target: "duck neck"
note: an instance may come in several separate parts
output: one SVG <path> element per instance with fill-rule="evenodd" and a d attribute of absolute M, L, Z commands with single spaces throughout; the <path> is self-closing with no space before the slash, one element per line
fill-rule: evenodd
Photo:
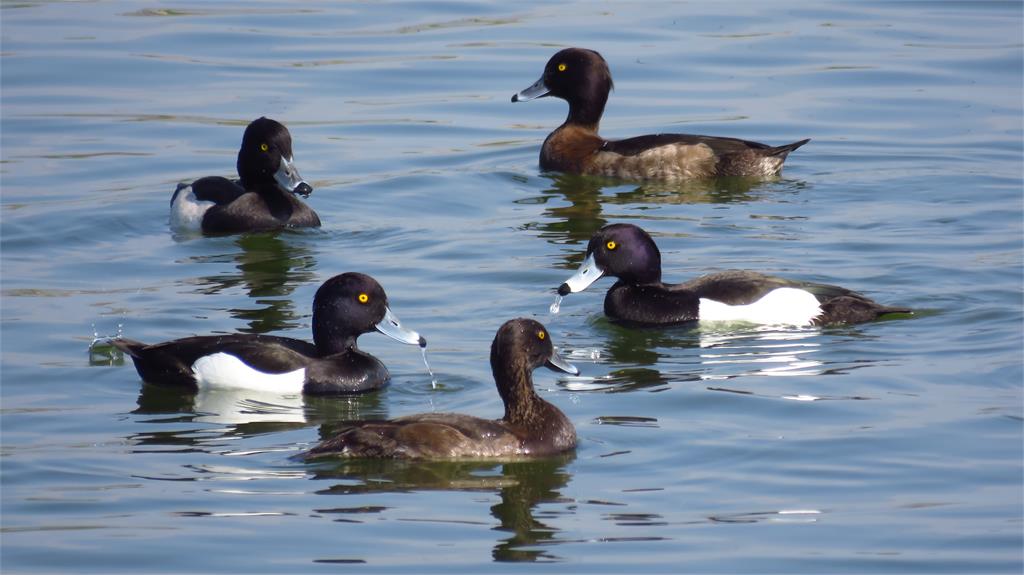
<path fill-rule="evenodd" d="M 329 321 L 319 321 L 314 313 L 313 324 L 313 336 L 314 344 L 321 356 L 325 356 L 352 350 L 357 349 L 356 340 L 358 336 L 347 332 L 338 328 L 337 325 Z"/>
<path fill-rule="evenodd" d="M 531 370 L 524 362 L 509 358 L 505 359 L 492 357 L 492 371 L 501 397 L 505 407 L 504 421 L 517 425 L 525 425 L 536 416 L 536 403 L 540 401 L 533 388 Z"/>
<path fill-rule="evenodd" d="M 641 272 L 620 278 L 627 283 L 635 285 L 659 285 L 662 283 L 660 267 L 649 270 L 645 270 Z"/>
<path fill-rule="evenodd" d="M 242 148 L 238 154 L 236 164 L 236 169 L 239 176 L 239 182 L 242 187 L 248 190 L 253 190 L 272 179 L 271 174 L 264 169 L 261 169 L 252 157 L 252 153 Z"/>
<path fill-rule="evenodd" d="M 608 97 L 607 91 L 603 91 L 596 89 L 592 89 L 580 97 L 569 103 L 570 107 L 568 115 L 566 120 L 566 124 L 577 125 L 591 130 L 595 133 L 598 133 L 599 125 Z"/>
<path fill-rule="evenodd" d="M 270 212 L 274 217 L 280 220 L 288 220 L 294 211 L 293 198 L 292 194 L 284 191 L 278 187 L 276 183 L 264 183 L 258 185 L 253 188 L 245 188 L 256 192 L 260 196 Z"/>

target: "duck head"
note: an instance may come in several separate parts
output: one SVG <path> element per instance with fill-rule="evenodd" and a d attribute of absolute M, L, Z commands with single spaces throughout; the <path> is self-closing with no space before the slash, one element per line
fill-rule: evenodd
<path fill-rule="evenodd" d="M 378 282 L 368 275 L 352 272 L 338 275 L 326 281 L 315 294 L 313 306 L 313 334 L 315 346 L 324 354 L 335 353 L 356 347 L 357 336 L 376 330 L 400 342 L 425 347 L 427 341 L 415 331 L 405 328 L 389 308 L 386 294 Z"/>
<path fill-rule="evenodd" d="M 257 188 L 267 185 L 276 187 L 283 191 L 307 197 L 313 192 L 312 187 L 303 180 L 293 162 L 292 139 L 288 130 L 284 125 L 266 117 L 261 117 L 250 123 L 245 130 L 236 165 L 242 186 L 247 189 Z"/>
<path fill-rule="evenodd" d="M 609 93 L 613 88 L 613 81 L 606 61 L 597 51 L 579 48 L 567 48 L 556 53 L 548 62 L 541 77 L 534 84 L 512 96 L 512 102 L 526 101 L 547 96 L 553 96 L 568 101 L 570 108 L 567 123 L 577 123 L 596 126 L 600 121 Z"/>
<path fill-rule="evenodd" d="M 538 367 L 545 366 L 553 370 L 575 375 L 579 375 L 579 370 L 560 356 L 555 350 L 549 333 L 543 325 L 533 319 L 520 318 L 506 321 L 499 329 L 492 343 L 491 350 L 491 366 L 497 380 L 512 366 L 531 372 Z"/>
<path fill-rule="evenodd" d="M 589 242 L 585 258 L 578 270 L 558 288 L 558 294 L 562 296 L 583 291 L 597 280 L 606 275 L 613 276 L 624 282 L 637 285 L 657 283 L 661 281 L 661 259 L 660 252 L 653 240 L 643 229 L 631 224 L 610 224 L 595 232 Z"/>

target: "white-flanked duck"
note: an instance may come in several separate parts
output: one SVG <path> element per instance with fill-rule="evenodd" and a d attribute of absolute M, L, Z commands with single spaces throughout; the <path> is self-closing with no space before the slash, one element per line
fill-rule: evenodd
<path fill-rule="evenodd" d="M 312 323 L 313 343 L 293 338 L 256 334 L 236 334 L 196 336 L 150 345 L 124 338 L 112 339 L 111 343 L 131 357 L 141 378 L 146 382 L 195 390 L 208 387 L 234 388 L 323 395 L 362 393 L 380 388 L 390 381 L 389 372 L 381 361 L 356 347 L 359 335 L 376 330 L 400 342 L 425 347 L 427 341 L 417 333 L 404 327 L 391 311 L 383 288 L 369 275 L 349 272 L 330 278 L 319 288 L 314 297 Z"/>
<path fill-rule="evenodd" d="M 171 199 L 171 226 L 180 231 L 199 231 L 209 234 L 226 234 L 287 228 L 319 227 L 321 223 L 317 214 L 297 196 L 309 197 L 313 188 L 302 179 L 294 163 L 291 136 L 285 125 L 262 116 L 250 123 L 244 133 L 236 164 L 239 180 L 233 180 L 219 176 L 203 177 L 189 184 L 179 184 Z"/>
<path fill-rule="evenodd" d="M 706 275 L 680 284 L 663 283 L 660 251 L 647 232 L 633 224 L 610 224 L 594 233 L 588 245 L 584 262 L 572 276 L 558 288 L 559 297 L 582 291 L 603 276 L 612 276 L 619 280 L 608 290 L 604 303 L 604 311 L 609 318 L 634 325 L 647 326 L 669 325 L 692 321 L 736 321 L 773 325 L 817 326 L 868 322 L 889 314 L 909 314 L 909 309 L 883 306 L 856 292 L 837 286 L 781 278 L 750 271 L 728 271 Z"/>

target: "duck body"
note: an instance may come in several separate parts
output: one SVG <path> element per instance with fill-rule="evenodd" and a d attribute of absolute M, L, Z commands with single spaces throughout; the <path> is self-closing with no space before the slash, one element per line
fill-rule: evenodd
<path fill-rule="evenodd" d="M 348 273 L 336 276 L 323 284 L 314 298 L 313 324 L 314 343 L 286 337 L 257 334 L 232 334 L 189 337 L 150 345 L 124 338 L 112 340 L 112 344 L 130 356 L 141 378 L 149 383 L 177 387 L 194 391 L 203 388 L 230 388 L 324 395 L 361 393 L 383 387 L 390 379 L 389 371 L 378 359 L 358 349 L 355 338 L 375 329 L 403 343 L 425 346 L 425 340 L 416 333 L 403 327 L 387 306 L 386 296 L 377 282 L 365 274 Z"/>
<path fill-rule="evenodd" d="M 420 459 L 475 459 L 536 457 L 557 454 L 575 447 L 576 435 L 565 431 L 571 425 L 561 411 L 550 413 L 552 432 L 542 439 L 533 439 L 525 428 L 513 425 L 501 419 L 493 420 L 456 413 L 417 414 L 385 421 L 366 421 L 345 429 L 310 452 L 311 457 L 321 457 L 325 455 L 368 458 Z"/>
<path fill-rule="evenodd" d="M 228 234 L 261 231 L 269 231 L 287 228 L 320 227 L 321 223 L 317 214 L 306 204 L 292 194 L 284 192 L 273 186 L 262 186 L 255 190 L 245 190 L 239 181 L 217 176 L 207 176 L 190 184 L 180 183 L 172 198 L 172 225 L 175 229 L 200 231 L 210 234 Z"/>
<path fill-rule="evenodd" d="M 302 340 L 257 334 L 229 334 L 218 336 L 197 336 L 149 345 L 123 338 L 114 342 L 117 347 L 131 356 L 141 378 L 149 383 L 195 390 L 203 388 L 235 388 L 321 395 L 362 393 L 382 387 L 390 378 L 388 370 L 378 359 L 358 349 L 351 349 L 322 357 L 314 344 Z"/>
<path fill-rule="evenodd" d="M 736 321 L 772 325 L 819 326 L 868 322 L 887 314 L 911 312 L 907 309 L 883 306 L 856 292 L 839 286 L 781 278 L 750 271 L 734 270 L 710 274 L 679 284 L 662 283 L 660 251 L 647 233 L 639 227 L 628 224 L 611 224 L 596 232 L 589 243 L 585 260 L 577 272 L 558 288 L 560 296 L 581 291 L 605 274 L 619 279 L 607 292 L 604 302 L 604 312 L 610 318 L 628 324 L 643 326 L 671 325 L 695 321 Z"/>
<path fill-rule="evenodd" d="M 292 142 L 290 134 L 285 126 L 271 119 L 261 117 L 248 125 L 238 154 L 237 169 L 240 177 L 236 180 L 215 176 L 201 178 L 191 183 L 180 183 L 171 198 L 171 224 L 174 229 L 197 231 L 210 234 L 224 234 L 306 227 L 319 227 L 321 223 L 317 214 L 296 196 L 300 195 L 306 197 L 312 192 L 312 187 L 302 179 L 293 163 Z"/>
<path fill-rule="evenodd" d="M 779 175 L 787 155 L 810 140 L 803 140 L 785 146 L 773 147 L 755 142 L 731 138 L 681 134 L 656 134 L 620 140 L 604 140 L 593 130 L 575 125 L 564 124 L 547 137 L 540 152 L 541 170 L 556 171 L 639 180 L 684 180 L 731 176 L 765 178 Z"/>
<path fill-rule="evenodd" d="M 618 281 L 607 292 L 604 303 L 605 315 L 627 323 L 641 325 L 668 325 L 694 321 L 742 321 L 760 324 L 825 325 L 861 323 L 874 320 L 886 313 L 908 312 L 908 310 L 880 306 L 862 295 L 838 286 L 791 280 L 743 270 L 730 270 L 699 277 L 680 284 L 657 283 L 642 285 Z"/>
<path fill-rule="evenodd" d="M 599 124 L 613 83 L 606 61 L 595 51 L 576 48 L 569 48 L 556 53 L 549 61 L 541 78 L 528 88 L 514 95 L 512 102 L 525 101 L 546 96 L 554 96 L 566 100 L 570 107 L 567 120 L 546 138 L 540 152 L 540 169 L 591 175 L 619 177 L 628 179 L 685 180 L 726 176 L 769 177 L 779 175 L 788 153 L 807 143 L 808 139 L 781 146 L 773 146 L 735 138 L 680 134 L 654 134 L 619 140 L 606 140 L 598 134 Z"/>
<path fill-rule="evenodd" d="M 454 413 L 417 414 L 388 420 L 358 422 L 344 428 L 306 453 L 304 458 L 347 457 L 412 459 L 467 459 L 512 458 L 547 456 L 571 450 L 576 446 L 575 428 L 563 412 L 537 395 L 533 388 L 531 372 L 541 365 L 574 374 L 579 372 L 555 353 L 546 329 L 535 320 L 518 319 L 506 322 L 498 332 L 492 345 L 491 363 L 497 387 L 505 405 L 505 416 L 495 420 Z"/>

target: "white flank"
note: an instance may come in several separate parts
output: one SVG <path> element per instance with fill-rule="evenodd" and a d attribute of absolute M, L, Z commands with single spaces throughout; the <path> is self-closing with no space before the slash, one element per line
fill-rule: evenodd
<path fill-rule="evenodd" d="M 804 326 L 811 325 L 811 321 L 821 313 L 820 305 L 815 296 L 804 290 L 793 288 L 777 288 L 752 304 L 731 306 L 720 302 L 704 298 L 700 299 L 698 316 L 701 321 L 739 321 L 769 325 L 785 325 Z"/>
<path fill-rule="evenodd" d="M 172 228 L 183 230 L 200 231 L 203 217 L 206 211 L 216 204 L 210 201 L 198 201 L 190 185 L 178 191 L 171 206 L 170 221 Z"/>
<path fill-rule="evenodd" d="M 245 389 L 283 393 L 301 393 L 305 379 L 305 367 L 293 371 L 277 374 L 262 372 L 247 365 L 235 356 L 222 352 L 201 357 L 193 364 L 192 369 L 200 388 L 222 388 Z"/>

